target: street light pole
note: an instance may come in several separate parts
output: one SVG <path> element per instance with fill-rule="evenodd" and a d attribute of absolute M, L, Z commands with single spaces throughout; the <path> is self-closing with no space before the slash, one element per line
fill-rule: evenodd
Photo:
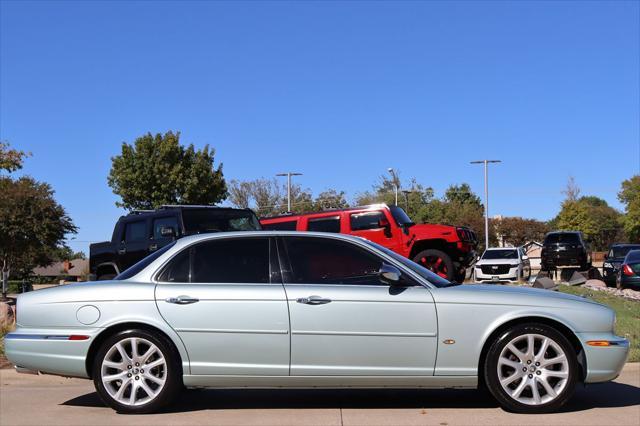
<path fill-rule="evenodd" d="M 288 172 L 284 173 L 280 173 L 275 175 L 278 176 L 286 176 L 287 178 L 287 198 L 288 208 L 287 212 L 291 212 L 291 177 L 294 176 L 298 176 L 302 175 L 302 173 L 292 172 Z"/>
<path fill-rule="evenodd" d="M 388 168 L 388 172 L 390 173 L 393 178 L 394 185 L 395 189 L 395 204 L 397 207 L 398 203 L 398 193 L 399 189 L 398 180 L 397 176 L 393 168 Z"/>
<path fill-rule="evenodd" d="M 488 183 L 488 163 L 500 163 L 501 160 L 486 160 L 481 160 L 471 161 L 470 164 L 484 164 L 484 183 L 485 201 L 484 205 L 485 213 L 485 249 L 489 249 L 489 223 L 488 225 L 489 218 Z"/>

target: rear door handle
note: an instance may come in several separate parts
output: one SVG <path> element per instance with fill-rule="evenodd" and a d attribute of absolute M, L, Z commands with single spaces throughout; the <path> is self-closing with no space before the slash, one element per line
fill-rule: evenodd
<path fill-rule="evenodd" d="M 153 251 L 157 250 L 158 247 L 157 244 L 151 244 L 149 247 L 149 251 Z"/>
<path fill-rule="evenodd" d="M 118 254 L 123 255 L 126 253 L 126 248 L 122 248 L 118 250 Z"/>
<path fill-rule="evenodd" d="M 312 305 L 320 305 L 329 303 L 332 301 L 331 299 L 323 298 L 319 296 L 310 296 L 308 297 L 295 299 L 297 303 Z"/>
<path fill-rule="evenodd" d="M 191 304 L 199 302 L 199 300 L 200 299 L 182 295 L 184 296 L 172 297 L 167 298 L 164 300 L 168 303 L 171 303 L 181 305 Z"/>

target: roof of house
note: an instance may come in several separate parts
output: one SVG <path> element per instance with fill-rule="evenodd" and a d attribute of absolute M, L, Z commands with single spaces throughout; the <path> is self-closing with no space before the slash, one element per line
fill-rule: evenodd
<path fill-rule="evenodd" d="M 65 262 L 55 262 L 47 266 L 34 268 L 32 272 L 34 275 L 41 276 L 51 277 L 63 275 L 68 276 L 83 276 L 88 270 L 89 263 L 88 259 L 79 259 L 70 260 L 71 266 L 67 272 L 65 269 Z"/>

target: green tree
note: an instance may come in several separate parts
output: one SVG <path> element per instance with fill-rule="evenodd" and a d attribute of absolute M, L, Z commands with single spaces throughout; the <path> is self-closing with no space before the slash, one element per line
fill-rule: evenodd
<path fill-rule="evenodd" d="M 159 133 L 154 136 L 150 133 L 136 139 L 134 144 L 122 143 L 121 154 L 112 158 L 112 165 L 107 183 L 122 200 L 115 205 L 129 209 L 152 209 L 164 204 L 197 204 L 208 205 L 218 203 L 227 197 L 227 189 L 222 170 L 222 163 L 216 169 L 213 164 L 215 150 L 206 145 L 202 150 L 196 150 L 192 144 L 185 146 L 180 145 L 180 134 L 169 131 L 163 135 Z"/>
<path fill-rule="evenodd" d="M 607 247 L 618 239 L 621 229 L 621 214 L 616 210 L 608 205 L 606 201 L 597 197 L 591 196 L 584 196 L 574 200 L 567 199 L 562 203 L 561 210 L 558 215 L 553 221 L 554 227 L 561 230 L 570 230 L 581 231 L 588 240 L 592 242 L 592 249 L 597 250 L 605 250 Z"/>
<path fill-rule="evenodd" d="M 17 170 L 22 168 L 24 159 L 31 155 L 29 153 L 11 148 L 9 143 L 0 141 L 0 171 L 6 171 L 10 173 Z"/>
<path fill-rule="evenodd" d="M 52 254 L 63 244 L 66 233 L 76 233 L 77 229 L 62 206 L 55 201 L 52 188 L 48 184 L 39 182 L 30 177 L 22 177 L 16 180 L 6 177 L 0 177 L 0 193 L 2 197 L 0 204 L 0 265 L 6 279 L 10 275 L 21 278 L 29 275 L 33 267 L 50 264 L 53 259 Z M 2 286 L 5 291 L 6 285 Z"/>
<path fill-rule="evenodd" d="M 347 208 L 349 205 L 345 197 L 345 192 L 343 191 L 338 192 L 334 189 L 330 189 L 320 193 L 315 199 L 314 202 L 314 210 L 338 209 L 343 208 Z"/>
<path fill-rule="evenodd" d="M 620 191 L 618 194 L 618 198 L 625 206 L 625 214 L 621 221 L 625 233 L 629 242 L 640 243 L 640 175 L 636 175 L 622 182 Z"/>

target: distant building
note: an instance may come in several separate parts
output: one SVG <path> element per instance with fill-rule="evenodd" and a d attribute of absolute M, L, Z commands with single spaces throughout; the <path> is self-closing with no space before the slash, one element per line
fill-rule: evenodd
<path fill-rule="evenodd" d="M 89 271 L 89 259 L 79 259 L 67 260 L 60 262 L 55 262 L 47 266 L 34 268 L 32 272 L 35 276 L 39 277 L 41 281 L 49 280 L 52 282 L 60 280 L 69 281 L 81 281 L 83 277 L 87 275 Z"/>

